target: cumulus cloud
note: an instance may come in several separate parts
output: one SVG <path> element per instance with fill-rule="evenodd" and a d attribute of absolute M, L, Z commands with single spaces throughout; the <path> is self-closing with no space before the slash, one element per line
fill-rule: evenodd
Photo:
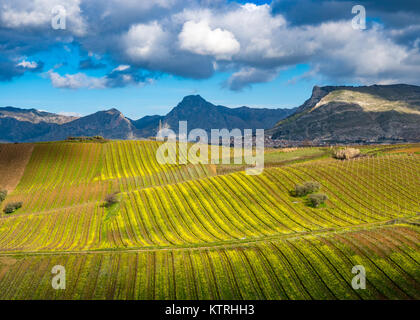
<path fill-rule="evenodd" d="M 37 72 L 42 70 L 45 64 L 41 61 L 28 61 L 24 59 L 19 62 L 12 60 L 5 60 L 0 57 L 0 81 L 10 81 L 15 78 L 19 77 L 25 74 L 26 71 L 33 72 Z"/>
<path fill-rule="evenodd" d="M 318 72 L 336 81 L 348 82 L 355 81 L 366 84 L 379 83 L 392 83 L 401 82 L 418 83 L 418 75 L 420 71 L 420 65 L 413 62 L 420 57 L 419 48 L 408 48 L 392 41 L 382 27 L 377 26 L 363 32 L 359 32 L 351 27 L 346 21 L 341 22 L 332 22 L 309 28 L 308 31 L 316 41 L 317 46 L 311 59 L 312 66 L 316 66 Z M 340 29 L 340 33 L 334 32 Z"/>
<path fill-rule="evenodd" d="M 224 84 L 232 90 L 240 90 L 254 84 L 273 80 L 280 70 L 299 64 L 307 64 L 311 68 L 304 77 L 314 75 L 336 82 L 366 83 L 383 82 L 389 83 L 400 82 L 419 84 L 420 38 L 420 5 L 415 1 L 402 0 L 398 2 L 387 0 L 382 1 L 362 0 L 357 3 L 365 5 L 369 17 L 377 18 L 380 23 L 370 21 L 366 30 L 354 30 L 351 26 L 353 1 L 337 0 L 275 0 L 272 5 L 240 4 L 231 1 L 177 0 L 157 0 L 145 1 L 123 0 L 70 0 L 65 2 L 68 30 L 61 33 L 51 29 L 51 8 L 62 1 L 56 0 L 3 0 L 0 7 L 0 81 L 7 81 L 20 76 L 26 71 L 39 70 L 31 67 L 34 60 L 32 55 L 47 50 L 57 42 L 67 42 L 79 45 L 83 52 L 90 52 L 92 56 L 106 57 L 112 71 L 100 77 L 92 77 L 82 73 L 61 75 L 51 70 L 48 75 L 53 85 L 65 88 L 104 88 L 146 83 L 161 73 L 196 79 L 210 78 L 215 72 L 222 70 L 233 74 Z M 79 70 L 105 69 L 104 60 L 90 57 L 79 62 Z M 20 57 L 27 57 L 24 64 Z"/>
<path fill-rule="evenodd" d="M 51 28 L 51 22 L 54 15 L 53 10 L 59 6 L 64 7 L 66 15 L 66 27 L 73 33 L 80 36 L 86 33 L 86 24 L 82 16 L 80 7 L 81 3 L 81 0 L 66 0 L 65 2 L 60 0 L 34 0 L 30 1 L 22 0 L 2 0 L 0 14 L 0 24 L 7 28 L 27 28 L 29 27 L 43 29 Z"/>
<path fill-rule="evenodd" d="M 206 21 L 201 21 L 196 23 L 193 21 L 187 21 L 183 26 L 182 30 L 178 37 L 180 42 L 181 49 L 187 50 L 200 55 L 211 55 L 218 59 L 222 59 L 230 60 L 232 56 L 240 51 L 240 45 L 233 34 L 229 31 L 218 28 L 212 30 Z"/>
<path fill-rule="evenodd" d="M 232 90 L 237 91 L 241 90 L 246 87 L 248 87 L 256 83 L 262 83 L 271 81 L 275 78 L 277 74 L 277 70 L 264 70 L 253 68 L 247 67 L 242 69 L 239 71 L 234 73 L 228 80 L 225 84 L 227 86 Z"/>
<path fill-rule="evenodd" d="M 99 78 L 87 76 L 86 74 L 82 73 L 70 74 L 66 74 L 62 76 L 56 72 L 50 70 L 47 73 L 47 75 L 50 79 L 53 86 L 57 88 L 78 89 L 82 88 L 95 89 L 101 89 L 106 87 L 106 79 L 103 77 Z"/>
<path fill-rule="evenodd" d="M 195 78 L 208 78 L 213 74 L 214 70 L 211 58 L 201 56 L 196 54 L 181 52 L 174 43 L 174 38 L 176 38 L 176 34 L 172 28 L 165 29 L 158 21 L 153 21 L 147 24 L 134 24 L 123 36 L 120 44 L 123 52 L 117 51 L 116 55 L 125 61 L 135 66 L 153 71 L 171 73 L 177 75 Z"/>
<path fill-rule="evenodd" d="M 81 72 L 73 74 L 69 74 L 61 75 L 57 72 L 50 70 L 44 75 L 50 79 L 53 86 L 57 88 L 76 89 L 99 89 L 123 87 L 129 85 L 143 85 L 152 82 L 152 75 L 142 73 L 136 70 L 128 70 L 131 68 L 127 66 L 119 66 L 104 76 L 100 77 L 93 77 Z"/>
<path fill-rule="evenodd" d="M 152 62 L 160 59 L 168 54 L 165 44 L 169 37 L 167 35 L 160 24 L 155 21 L 148 24 L 138 24 L 131 26 L 127 33 L 124 35 L 123 40 L 127 56 L 134 61 L 141 62 Z"/>
<path fill-rule="evenodd" d="M 371 0 L 356 0 L 358 1 L 344 0 L 273 0 L 271 8 L 274 14 L 280 14 L 286 17 L 291 24 L 300 25 L 312 25 L 321 23 L 347 19 L 351 16 L 351 10 L 354 5 L 363 5 L 366 9 L 368 16 L 373 17 L 380 17 L 380 19 L 390 26 L 401 26 L 414 23 L 415 22 L 419 23 L 419 20 L 415 21 L 414 17 L 420 15 L 420 2 L 411 0 L 383 0 L 379 1 Z M 406 18 L 412 17 L 409 21 L 400 18 L 402 13 L 406 13 Z"/>
<path fill-rule="evenodd" d="M 38 67 L 38 63 L 34 61 L 28 61 L 24 60 L 20 62 L 16 65 L 18 66 L 29 69 L 36 69 Z"/>
<path fill-rule="evenodd" d="M 11 81 L 13 78 L 18 77 L 23 75 L 25 71 L 24 68 L 19 67 L 12 61 L 1 61 L 0 59 L 0 81 Z"/>

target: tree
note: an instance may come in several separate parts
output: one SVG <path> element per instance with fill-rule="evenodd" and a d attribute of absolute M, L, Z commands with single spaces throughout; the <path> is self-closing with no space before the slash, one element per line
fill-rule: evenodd
<path fill-rule="evenodd" d="M 309 182 L 305 182 L 304 187 L 306 191 L 307 194 L 312 193 L 319 191 L 320 187 L 320 183 L 315 181 L 307 181 Z"/>
<path fill-rule="evenodd" d="M 23 203 L 21 202 L 13 202 L 8 204 L 7 204 L 4 209 L 4 213 L 9 214 L 13 213 L 14 212 L 20 208 L 22 207 Z"/>
<path fill-rule="evenodd" d="M 4 201 L 6 198 L 8 193 L 7 190 L 0 190 L 0 203 Z"/>
<path fill-rule="evenodd" d="M 319 205 L 323 204 L 328 199 L 327 195 L 326 195 L 322 193 L 315 193 L 308 196 L 308 200 L 310 205 L 316 208 L 320 206 Z"/>
<path fill-rule="evenodd" d="M 303 184 L 299 184 L 295 185 L 295 189 L 294 192 L 295 196 L 300 197 L 305 196 L 308 194 L 319 191 L 320 187 L 320 183 L 315 181 L 308 181 Z"/>
<path fill-rule="evenodd" d="M 119 199 L 117 195 L 119 193 L 111 193 L 113 194 L 108 194 L 105 198 L 105 207 L 110 207 L 115 204 L 119 202 Z"/>

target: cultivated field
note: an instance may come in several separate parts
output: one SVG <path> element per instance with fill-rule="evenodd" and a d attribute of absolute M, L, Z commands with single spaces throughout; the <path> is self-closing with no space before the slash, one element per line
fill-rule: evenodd
<path fill-rule="evenodd" d="M 419 223 L 420 205 L 420 157 L 417 145 L 364 147 L 360 158 L 343 161 L 332 159 L 328 148 L 303 148 L 295 150 L 271 150 L 267 153 L 264 174 L 248 177 L 240 166 L 216 165 L 159 165 L 154 155 L 160 143 L 151 141 L 113 141 L 104 143 L 59 142 L 28 145 L 0 145 L 0 189 L 7 188 L 10 193 L 0 208 L 11 202 L 21 201 L 23 207 L 11 214 L 0 213 L 0 299 L 420 299 L 420 277 Z M 295 185 L 306 181 L 317 181 L 328 198 L 326 204 L 318 208 L 309 207 L 305 198 L 294 197 L 291 193 Z M 66 290 L 56 290 L 51 287 L 52 269 L 56 264 L 66 267 Z M 351 271 L 354 265 L 364 265 L 367 275 L 366 290 L 354 290 L 351 283 L 354 276 Z M 104 198 L 116 192 L 119 201 L 111 206 L 104 206 Z M 27 160 L 13 161 L 20 147 Z"/>

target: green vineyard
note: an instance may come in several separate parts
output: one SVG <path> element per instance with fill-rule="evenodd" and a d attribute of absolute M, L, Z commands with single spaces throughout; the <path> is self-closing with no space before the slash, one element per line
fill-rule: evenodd
<path fill-rule="evenodd" d="M 362 148 L 362 157 L 342 161 L 331 158 L 329 148 L 304 148 L 289 151 L 267 150 L 265 171 L 260 175 L 246 175 L 240 166 L 188 164 L 159 165 L 155 157 L 159 141 L 110 141 L 102 143 L 62 142 L 12 145 L 0 144 L 0 189 L 5 188 L 10 192 L 0 206 L 0 299 L 420 299 L 420 220 L 420 156 L 414 146 Z M 308 205 L 306 198 L 296 197 L 291 192 L 296 185 L 306 181 L 317 181 L 328 198 L 324 206 L 315 208 Z M 66 290 L 56 290 L 51 286 L 52 268 L 57 265 L 65 266 L 66 273 Z M 366 289 L 356 290 L 352 287 L 352 267 L 360 264 L 366 269 Z M 22 207 L 11 214 L 3 213 L 6 203 L 22 202 Z M 118 202 L 108 206 L 104 201 L 110 193 L 118 196 Z M 19 162 L 13 160 L 18 152 L 25 155 Z"/>

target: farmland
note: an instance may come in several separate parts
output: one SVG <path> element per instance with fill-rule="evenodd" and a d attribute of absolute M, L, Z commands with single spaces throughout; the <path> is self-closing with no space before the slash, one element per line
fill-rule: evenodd
<path fill-rule="evenodd" d="M 331 159 L 328 148 L 303 148 L 286 152 L 271 149 L 266 156 L 266 168 L 261 175 L 249 176 L 239 166 L 190 164 L 159 165 L 155 156 L 159 143 L 152 141 L 110 141 L 102 143 L 55 142 L 26 145 L 0 145 L 0 186 L 10 190 L 6 202 L 22 201 L 23 207 L 11 214 L 0 213 L 0 299 L 419 299 L 420 275 L 419 227 L 420 199 L 420 158 L 417 145 L 407 145 L 399 147 L 375 146 L 362 148 L 363 157 L 342 161 Z M 309 207 L 304 198 L 294 197 L 290 192 L 295 185 L 305 181 L 318 181 L 328 196 L 327 204 L 320 208 Z M 51 286 L 51 268 L 56 265 L 66 266 L 66 290 L 54 290 Z M 351 285 L 354 265 L 364 265 L 367 275 L 366 290 L 354 290 Z M 111 193 L 118 193 L 119 203 L 111 207 L 104 206 L 104 199 Z M 13 161 L 20 147 L 26 156 L 23 161 Z"/>

